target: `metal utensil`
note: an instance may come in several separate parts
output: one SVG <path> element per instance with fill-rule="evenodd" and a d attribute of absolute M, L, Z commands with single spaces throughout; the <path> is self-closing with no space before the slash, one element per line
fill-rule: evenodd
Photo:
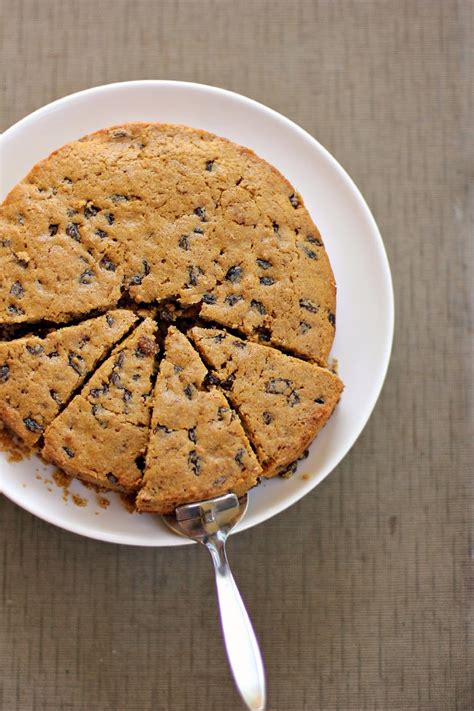
<path fill-rule="evenodd" d="M 262 659 L 254 631 L 231 571 L 227 557 L 225 546 L 228 535 L 245 513 L 248 502 L 247 494 L 240 499 L 233 493 L 212 499 L 181 506 L 176 509 L 174 515 L 167 515 L 162 517 L 165 523 L 175 532 L 202 544 L 207 548 L 213 561 L 222 630 L 228 658 L 234 680 L 243 700 L 250 711 L 265 711 L 265 679 Z"/>

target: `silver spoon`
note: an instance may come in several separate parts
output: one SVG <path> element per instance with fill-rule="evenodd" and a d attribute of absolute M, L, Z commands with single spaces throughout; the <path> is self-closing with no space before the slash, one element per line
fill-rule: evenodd
<path fill-rule="evenodd" d="M 222 630 L 228 658 L 236 686 L 249 711 L 264 711 L 266 702 L 265 679 L 262 658 L 253 628 L 231 572 L 226 553 L 225 546 L 228 535 L 247 510 L 248 498 L 246 494 L 239 500 L 235 494 L 228 494 L 212 499 L 181 506 L 176 509 L 174 515 L 167 515 L 162 517 L 165 523 L 175 532 L 204 545 L 210 553 L 214 566 L 217 592 Z"/>

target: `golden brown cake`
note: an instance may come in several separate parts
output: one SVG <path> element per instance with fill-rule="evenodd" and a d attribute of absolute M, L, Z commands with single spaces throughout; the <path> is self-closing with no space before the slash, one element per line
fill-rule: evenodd
<path fill-rule="evenodd" d="M 64 146 L 35 166 L 0 205 L 0 420 L 68 474 L 105 487 L 137 495 L 138 510 L 169 513 L 177 505 L 232 491 L 240 495 L 253 486 L 261 475 L 268 477 L 289 470 L 330 417 L 344 387 L 338 377 L 326 369 L 335 331 L 336 289 L 330 263 L 320 234 L 295 188 L 274 168 L 250 150 L 202 130 L 173 125 L 136 123 L 101 130 Z"/>
<path fill-rule="evenodd" d="M 134 491 L 140 487 L 148 439 L 151 405 L 152 382 L 155 371 L 155 359 L 158 349 L 155 337 L 156 325 L 152 319 L 146 319 L 134 331 L 111 355 L 96 372 L 84 388 L 45 431 L 43 455 L 46 460 L 53 462 L 71 476 L 76 476 L 101 486 L 126 492 Z"/>
<path fill-rule="evenodd" d="M 201 317 L 241 331 L 249 338 L 274 344 L 325 365 L 334 335 L 335 303 L 334 279 L 320 234 L 297 192 L 278 171 L 249 150 L 207 132 L 180 126 L 157 124 L 132 124 L 96 132 L 61 148 L 39 164 L 10 193 L 0 209 L 0 273 L 9 277 L 0 281 L 0 320 L 4 323 L 34 322 L 43 319 L 61 322 L 87 313 L 94 308 L 106 309 L 118 301 L 124 287 L 136 302 L 150 302 L 174 298 L 185 304 L 202 303 Z"/>
<path fill-rule="evenodd" d="M 199 356 L 185 336 L 174 327 L 170 327 L 166 340 L 165 353 L 155 387 L 150 439 L 148 449 L 143 485 L 137 499 L 138 510 L 169 513 L 179 504 L 205 499 L 232 491 L 240 495 L 256 484 L 261 469 L 251 448 L 236 413 L 231 409 L 223 393 L 213 386 L 206 385 L 207 371 Z"/>
<path fill-rule="evenodd" d="M 105 315 L 84 321 L 80 324 L 53 331 L 44 337 L 28 336 L 11 341 L 0 342 L 0 418 L 29 445 L 34 444 L 84 381 L 94 370 L 100 360 L 106 356 L 111 348 L 131 327 L 137 318 L 132 312 L 124 310 L 114 310 Z"/>
<path fill-rule="evenodd" d="M 273 348 L 243 340 L 218 329 L 193 328 L 189 333 L 203 358 L 213 369 L 213 382 L 225 389 L 230 401 L 240 415 L 263 468 L 263 475 L 269 477 L 281 472 L 301 456 L 308 445 L 329 419 L 340 397 L 343 387 L 338 377 L 328 370 L 284 354 Z"/>

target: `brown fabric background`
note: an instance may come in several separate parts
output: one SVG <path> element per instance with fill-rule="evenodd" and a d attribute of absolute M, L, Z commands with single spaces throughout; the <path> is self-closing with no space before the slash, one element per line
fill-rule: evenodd
<path fill-rule="evenodd" d="M 337 470 L 305 500 L 271 521 L 232 540 L 230 551 L 233 567 L 260 638 L 268 669 L 269 711 L 468 711 L 474 703 L 472 664 L 473 577 L 470 521 L 474 512 L 472 478 L 472 331 L 470 327 L 468 267 L 472 265 L 473 180 L 472 99 L 473 2 L 466 0 L 270 0 L 134 0 L 2 0 L 0 14 L 1 49 L 0 130 L 48 101 L 93 85 L 136 78 L 173 78 L 214 84 L 244 93 L 286 114 L 318 138 L 347 169 L 369 201 L 384 237 L 394 276 L 397 319 L 393 358 L 383 394 L 363 435 Z M 6 711 L 237 711 L 242 708 L 229 676 L 218 627 L 210 563 L 201 549 L 141 550 L 95 542 L 49 527 L 4 499 L 0 501 L 0 705 Z"/>

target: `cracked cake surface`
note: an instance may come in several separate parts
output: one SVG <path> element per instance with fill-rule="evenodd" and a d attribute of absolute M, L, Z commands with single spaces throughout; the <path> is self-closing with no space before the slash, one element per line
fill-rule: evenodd
<path fill-rule="evenodd" d="M 10 429 L 66 473 L 105 488 L 133 494 L 139 511 L 168 513 L 181 504 L 232 492 L 242 494 L 264 478 L 289 472 L 330 417 L 340 397 L 344 385 L 326 366 L 336 328 L 336 285 L 323 241 L 298 192 L 275 168 L 248 149 L 203 130 L 159 123 L 134 123 L 103 129 L 63 146 L 37 165 L 12 189 L 0 207 L 0 401 L 0 417 Z"/>

